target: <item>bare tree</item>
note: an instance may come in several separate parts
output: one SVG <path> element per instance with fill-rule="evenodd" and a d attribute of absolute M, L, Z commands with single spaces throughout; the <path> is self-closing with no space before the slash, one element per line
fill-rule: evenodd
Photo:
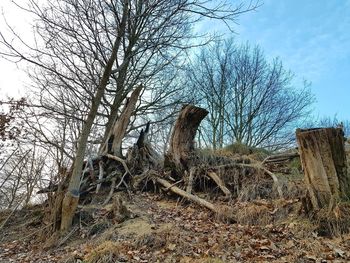
<path fill-rule="evenodd" d="M 303 127 L 308 128 L 317 128 L 315 127 L 329 128 L 333 127 L 334 128 L 342 128 L 344 132 L 344 136 L 348 138 L 350 137 L 350 121 L 343 119 L 339 119 L 336 115 L 332 117 L 328 117 L 314 118 L 313 120 L 309 120 L 308 122 L 303 125 Z"/>
<path fill-rule="evenodd" d="M 279 147 L 289 143 L 292 136 L 293 127 L 297 121 L 307 115 L 309 107 L 313 100 L 312 96 L 306 86 L 297 89 L 292 86 L 292 74 L 284 69 L 280 60 L 275 59 L 269 64 L 259 47 L 252 48 L 249 44 L 236 46 L 231 39 L 203 49 L 191 66 L 189 77 L 190 86 L 199 93 L 199 102 L 204 107 L 209 109 L 208 123 L 204 123 L 204 137 L 214 148 L 221 147 L 225 144 L 242 143 L 251 146 L 258 146 Z"/>
<path fill-rule="evenodd" d="M 223 2 L 192 0 L 178 0 L 170 1 L 156 0 L 152 1 L 130 0 L 107 1 L 95 0 L 56 0 L 40 5 L 35 0 L 29 0 L 29 5 L 21 8 L 36 16 L 35 33 L 35 45 L 31 46 L 25 42 L 9 27 L 16 41 L 11 41 L 0 33 L 0 40 L 2 47 L 2 55 L 8 58 L 25 61 L 34 66 L 30 74 L 37 92 L 39 109 L 46 118 L 58 118 L 61 123 L 64 118 L 71 124 L 63 127 L 73 127 L 76 123 L 77 142 L 71 141 L 76 145 L 74 155 L 73 170 L 67 193 L 63 203 L 63 209 L 69 212 L 62 217 L 61 229 L 66 230 L 70 227 L 72 218 L 79 199 L 79 189 L 82 164 L 91 136 L 98 134 L 99 128 L 104 127 L 102 142 L 106 142 L 121 109 L 124 99 L 138 81 L 146 82 L 173 63 L 183 50 L 190 48 L 196 36 L 191 33 L 191 27 L 203 17 L 220 20 L 228 24 L 240 14 L 256 7 L 251 1 L 249 6 L 239 5 L 235 7 Z M 62 150 L 65 145 L 61 143 L 54 143 Z M 144 85 L 144 87 L 152 89 L 154 85 Z M 144 110 L 144 105 L 140 104 L 139 110 Z M 165 100 L 161 95 L 158 100 Z M 155 104 L 151 100 L 150 107 Z M 46 134 L 41 131 L 41 137 Z M 165 93 L 170 96 L 172 92 Z"/>
<path fill-rule="evenodd" d="M 32 196 L 40 181 L 44 173 L 45 166 L 47 165 L 46 160 L 47 152 L 43 149 L 39 147 L 37 142 L 29 140 L 24 121 L 19 116 L 26 110 L 27 106 L 26 100 L 22 98 L 18 100 L 10 99 L 0 102 L 1 107 L 0 122 L 0 134 L 1 138 L 0 149 L 0 208 L 15 209 L 21 206 L 26 205 L 31 201 Z"/>

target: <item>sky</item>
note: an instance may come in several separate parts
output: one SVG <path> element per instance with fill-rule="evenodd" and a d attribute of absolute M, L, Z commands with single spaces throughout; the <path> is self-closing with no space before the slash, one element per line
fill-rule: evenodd
<path fill-rule="evenodd" d="M 278 57 L 282 60 L 284 66 L 294 72 L 296 85 L 300 85 L 303 79 L 312 82 L 311 89 L 317 99 L 314 108 L 314 114 L 321 117 L 326 116 L 332 117 L 336 115 L 338 119 L 350 120 L 350 0 L 264 0 L 262 5 L 256 11 L 248 13 L 240 17 L 235 30 L 237 34 L 236 38 L 240 41 L 248 41 L 253 44 L 258 44 L 269 58 Z"/>
<path fill-rule="evenodd" d="M 295 75 L 295 86 L 301 85 L 303 79 L 312 82 L 311 91 L 315 94 L 316 102 L 313 106 L 315 116 L 321 117 L 325 116 L 332 117 L 336 115 L 338 119 L 350 120 L 350 0 L 261 0 L 261 5 L 257 10 L 240 16 L 234 28 L 236 41 L 241 42 L 249 41 L 252 45 L 259 44 L 268 58 L 279 57 L 286 68 L 291 70 Z M 16 96 L 23 94 L 23 88 L 26 82 L 25 76 L 16 65 L 10 63 L 0 58 L 0 98 L 5 95 Z M 28 19 L 10 4 L 11 0 L 0 0 L 0 8 L 5 14 L 10 23 L 15 25 L 17 29 L 23 32 L 28 32 Z M 205 25 L 215 30 L 223 26 L 215 23 Z M 2 19 L 0 19 L 0 31 L 4 28 Z"/>

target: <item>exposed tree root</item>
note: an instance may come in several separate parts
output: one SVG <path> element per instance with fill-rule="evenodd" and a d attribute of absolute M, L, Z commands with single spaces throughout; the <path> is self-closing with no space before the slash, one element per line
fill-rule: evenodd
<path fill-rule="evenodd" d="M 217 170 L 233 167 L 246 167 L 256 169 L 258 172 L 259 170 L 270 176 L 274 182 L 274 186 L 275 185 L 280 198 L 283 198 L 283 192 L 281 186 L 281 185 L 278 180 L 278 179 L 275 174 L 271 172 L 262 166 L 258 164 L 253 164 L 235 163 L 229 163 L 231 164 L 227 164 L 218 166 L 211 167 L 210 169 Z"/>
<path fill-rule="evenodd" d="M 186 192 L 190 194 L 191 194 L 193 186 L 193 182 L 194 178 L 195 170 L 194 168 L 191 168 L 189 172 L 188 180 L 187 181 Z M 186 173 L 187 175 L 187 170 Z"/>
<path fill-rule="evenodd" d="M 104 172 L 103 163 L 101 160 L 99 163 L 99 175 L 98 180 L 101 180 L 103 178 Z M 101 187 L 101 185 L 103 183 L 98 183 L 96 189 L 96 193 L 97 195 L 99 191 Z"/>
<path fill-rule="evenodd" d="M 106 154 L 105 156 L 111 159 L 115 160 L 119 162 L 123 165 L 123 167 L 127 173 L 128 172 L 130 174 L 131 174 L 129 169 L 124 159 L 121 158 L 117 156 L 109 154 Z"/>
<path fill-rule="evenodd" d="M 112 179 L 111 188 L 109 193 L 107 197 L 103 203 L 103 206 L 107 204 L 108 204 L 108 203 L 111 199 L 113 197 L 114 191 L 116 187 L 116 180 L 117 178 L 115 177 L 113 178 Z"/>

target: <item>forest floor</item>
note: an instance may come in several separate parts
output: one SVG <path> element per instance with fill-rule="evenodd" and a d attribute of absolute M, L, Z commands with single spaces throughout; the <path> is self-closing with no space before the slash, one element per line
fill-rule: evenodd
<path fill-rule="evenodd" d="M 80 206 L 71 232 L 60 238 L 48 238 L 47 231 L 51 226 L 46 218 L 49 212 L 47 205 L 30 206 L 14 212 L 0 210 L 0 263 L 17 262 L 29 263 L 52 262 L 70 263 L 145 262 L 215 263 L 230 262 L 350 262 L 350 234 L 340 235 L 336 233 L 333 238 L 321 236 L 316 222 L 311 220 L 303 213 L 300 195 L 300 185 L 303 186 L 300 162 L 294 160 L 286 165 L 267 167 L 278 174 L 280 179 L 285 179 L 293 185 L 284 199 L 258 199 L 247 202 L 232 200 L 228 202 L 209 194 L 195 193 L 219 206 L 229 205 L 235 213 L 236 223 L 228 222 L 207 209 L 173 196 L 169 192 L 155 193 L 133 193 L 131 197 L 124 192 L 116 192 L 109 205 L 101 205 L 108 194 L 109 186 L 97 195 L 92 196 L 87 205 Z M 123 200 L 125 210 L 121 216 L 116 207 L 116 200 Z M 350 168 L 350 147 L 347 152 Z"/>
<path fill-rule="evenodd" d="M 128 209 L 128 218 L 117 218 L 113 213 L 113 205 L 108 205 L 103 207 L 90 205 L 81 208 L 80 215 L 70 234 L 59 241 L 53 248 L 49 242 L 39 234 L 45 224 L 42 206 L 35 206 L 20 210 L 13 214 L 0 235 L 0 262 L 141 262 L 211 262 L 215 263 L 226 262 L 350 262 L 350 234 L 330 239 L 317 235 L 312 224 L 305 218 L 298 217 L 289 209 L 290 215 L 282 217 L 280 213 L 279 220 L 271 220 L 284 206 L 294 207 L 298 205 L 294 200 L 243 202 L 231 204 L 241 211 L 241 222 L 231 223 L 223 221 L 211 212 L 201 207 L 180 200 L 176 200 L 166 195 L 143 193 L 137 193 L 130 199 L 126 197 L 125 205 Z M 2 211 L 0 215 L 0 222 L 9 215 Z"/>

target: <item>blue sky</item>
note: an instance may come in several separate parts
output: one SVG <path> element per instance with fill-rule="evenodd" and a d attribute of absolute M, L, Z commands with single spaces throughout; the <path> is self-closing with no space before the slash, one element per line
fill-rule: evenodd
<path fill-rule="evenodd" d="M 332 117 L 337 114 L 338 119 L 350 119 L 350 0 L 264 0 L 262 6 L 255 11 L 246 14 L 239 17 L 238 24 L 235 29 L 237 33 L 236 39 L 243 42 L 248 41 L 252 44 L 259 44 L 269 58 L 278 57 L 283 61 L 284 66 L 294 72 L 296 85 L 301 82 L 303 78 L 312 82 L 311 88 L 317 100 L 314 106 L 315 115 Z"/>
<path fill-rule="evenodd" d="M 259 44 L 268 58 L 280 57 L 285 67 L 295 73 L 295 82 L 297 86 L 305 79 L 313 83 L 311 88 L 316 97 L 317 101 L 314 106 L 314 114 L 321 117 L 337 115 L 338 119 L 350 119 L 350 0 L 261 0 L 262 6 L 255 11 L 242 15 L 238 19 L 238 24 L 233 28 L 237 33 L 235 37 L 240 42 L 248 41 L 252 44 Z M 15 65 L 0 60 L 0 95 L 8 94 L 13 95 L 18 94 L 18 87 L 23 87 L 26 80 L 25 74 L 18 70 Z M 23 15 L 18 14 L 18 9 L 14 9 L 11 0 L 0 0 L 0 8 L 4 11 L 11 23 L 15 25 L 24 32 L 28 23 Z M 211 21 L 199 26 L 206 30 L 217 29 L 222 29 L 224 25 Z M 230 0 L 237 4 L 241 0 Z"/>

